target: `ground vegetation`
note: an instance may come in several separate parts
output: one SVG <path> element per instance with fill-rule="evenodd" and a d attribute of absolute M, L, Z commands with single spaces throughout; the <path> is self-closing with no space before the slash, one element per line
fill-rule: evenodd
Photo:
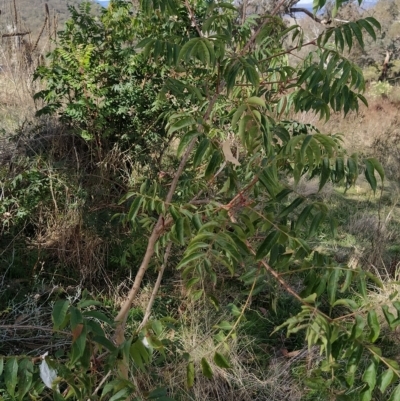
<path fill-rule="evenodd" d="M 288 25 L 282 17 L 286 3 L 266 4 L 265 13 L 249 14 L 245 5 L 207 1 L 143 0 L 135 9 L 130 1 L 114 0 L 97 16 L 88 3 L 69 8 L 71 17 L 43 63 L 24 63 L 5 57 L 10 67 L 1 77 L 11 92 L 26 96 L 26 106 L 2 103 L 3 126 L 0 158 L 1 292 L 0 395 L 5 399 L 62 399 L 245 400 L 397 400 L 400 393 L 396 329 L 400 324 L 400 301 L 396 283 L 399 263 L 398 154 L 394 143 L 397 121 L 393 99 L 365 82 L 361 68 L 351 57 L 353 48 L 364 52 L 369 41 L 378 39 L 382 28 L 377 19 L 364 15 L 320 29 L 313 38 L 301 25 Z M 377 115 L 385 108 L 386 122 L 367 140 Z M 319 0 L 316 10 L 326 4 Z"/>

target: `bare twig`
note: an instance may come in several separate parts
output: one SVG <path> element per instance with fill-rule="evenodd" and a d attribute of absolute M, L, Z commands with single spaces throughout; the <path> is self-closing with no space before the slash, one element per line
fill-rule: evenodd
<path fill-rule="evenodd" d="M 322 20 L 308 10 L 304 8 L 293 7 L 288 11 L 291 13 L 300 12 L 304 13 L 309 17 L 315 21 L 319 23 L 322 23 Z"/>
<path fill-rule="evenodd" d="M 18 28 L 18 14 L 16 4 L 16 0 L 13 0 L 14 13 L 15 29 L 16 31 Z"/>
<path fill-rule="evenodd" d="M 202 37 L 204 36 L 201 30 L 196 21 L 194 13 L 188 2 L 188 0 L 185 0 L 185 5 L 188 11 L 191 21 L 193 27 L 195 27 L 200 37 Z"/>
<path fill-rule="evenodd" d="M 45 28 L 47 25 L 47 18 L 48 18 L 47 14 L 46 14 L 44 22 L 42 27 L 40 31 L 36 41 L 32 49 L 32 54 L 35 51 L 39 43 L 41 37 L 43 33 Z"/>
<path fill-rule="evenodd" d="M 2 34 L 1 36 L 2 38 L 13 37 L 18 37 L 28 35 L 32 32 L 28 31 L 26 32 L 20 32 L 12 33 Z"/>
<path fill-rule="evenodd" d="M 93 398 L 101 388 L 104 383 L 108 378 L 111 375 L 112 371 L 113 370 L 109 370 L 108 372 L 103 378 L 100 382 L 99 384 L 93 392 L 92 395 Z"/>
<path fill-rule="evenodd" d="M 0 325 L 0 329 L 9 329 L 28 330 L 38 330 L 51 332 L 55 332 L 67 335 L 67 336 L 71 336 L 71 334 L 72 333 L 59 330 L 54 330 L 53 328 L 40 326 L 30 325 Z"/>

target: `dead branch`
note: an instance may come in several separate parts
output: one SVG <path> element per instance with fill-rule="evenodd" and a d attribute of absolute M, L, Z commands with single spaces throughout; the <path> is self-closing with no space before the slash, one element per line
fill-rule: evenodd
<path fill-rule="evenodd" d="M 309 17 L 315 21 L 319 23 L 323 23 L 321 19 L 320 19 L 315 15 L 308 10 L 304 8 L 291 7 L 289 11 L 291 13 L 301 12 L 305 14 Z M 326 22 L 325 24 L 327 24 Z"/>
<path fill-rule="evenodd" d="M 31 33 L 30 31 L 26 32 L 22 32 L 12 33 L 2 34 L 1 36 L 2 38 L 13 37 L 21 37 L 27 35 Z"/>
<path fill-rule="evenodd" d="M 389 68 L 389 64 L 392 53 L 388 51 L 386 51 L 386 55 L 382 68 L 382 72 L 378 79 L 378 81 L 383 81 L 387 79 Z"/>

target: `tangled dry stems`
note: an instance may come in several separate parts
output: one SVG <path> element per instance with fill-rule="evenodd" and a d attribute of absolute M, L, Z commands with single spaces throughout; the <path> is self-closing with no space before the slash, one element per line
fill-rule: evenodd
<path fill-rule="evenodd" d="M 227 315 L 223 316 L 217 314 L 207 305 L 189 302 L 185 311 L 181 314 L 179 328 L 175 331 L 166 332 L 165 337 L 179 344 L 179 350 L 175 359 L 161 368 L 157 369 L 158 376 L 166 384 L 171 396 L 180 399 L 196 401 L 254 401 L 271 401 L 300 400 L 304 394 L 304 386 L 293 378 L 291 373 L 294 365 L 307 364 L 316 356 L 305 351 L 301 352 L 294 358 L 287 358 L 275 355 L 258 355 L 263 361 L 268 360 L 268 368 L 261 366 L 260 362 L 254 352 L 254 341 L 239 331 L 236 340 L 229 340 L 229 347 L 219 346 L 214 337 L 218 330 L 216 326 L 222 320 L 231 318 Z M 186 372 L 187 360 L 181 356 L 186 352 L 190 354 L 195 366 L 196 377 L 193 387 L 188 389 L 186 383 L 187 379 Z M 226 355 L 231 365 L 231 369 L 222 369 L 214 363 L 213 358 L 215 349 Z M 155 386 L 149 375 L 138 375 L 136 379 L 138 386 L 144 391 Z M 201 361 L 202 357 L 208 361 L 214 373 L 212 380 L 204 377 L 201 371 Z"/>

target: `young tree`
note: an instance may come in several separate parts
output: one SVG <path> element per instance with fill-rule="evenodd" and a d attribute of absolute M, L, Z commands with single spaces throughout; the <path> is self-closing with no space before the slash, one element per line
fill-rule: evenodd
<path fill-rule="evenodd" d="M 150 356 L 143 344 L 163 349 L 157 337 L 161 323 L 148 320 L 172 247 L 185 250 L 177 267 L 193 297 L 218 302 L 213 291 L 224 272 L 239 276 L 249 295 L 216 348 L 214 361 L 219 367 L 229 367 L 229 363 L 218 349 L 223 344 L 228 347 L 251 297 L 286 291 L 301 305 L 301 311 L 282 324 L 289 334 L 303 330 L 309 347 L 318 346 L 325 357 L 315 372 L 319 384 L 330 387 L 344 400 L 348 391 L 358 391 L 361 400 L 371 400 L 376 387 L 383 393 L 400 377 L 398 363 L 384 357 L 376 344 L 381 334 L 376 311 L 372 310 L 366 315 L 357 313 L 358 304 L 345 297 L 350 288 L 366 298 L 367 272 L 339 265 L 313 248 L 311 240 L 328 218 L 334 233 L 335 225 L 328 206 L 314 196 L 305 197 L 295 190 L 301 177 L 319 178 L 319 190 L 329 181 L 352 186 L 358 177 L 359 162 L 356 155 L 346 156 L 340 146 L 340 136 L 325 135 L 312 126 L 287 119 L 288 111 L 311 111 L 328 120 L 331 111 L 347 113 L 358 110 L 358 101 L 367 102 L 363 96 L 364 82 L 360 69 L 341 55 L 356 42 L 363 47 L 363 35 L 375 36 L 380 24 L 371 17 L 327 29 L 318 37 L 305 43 L 299 26 L 287 27 L 279 14 L 284 2 L 278 2 L 268 14 L 247 17 L 231 3 L 215 1 L 142 0 L 138 12 L 129 17 L 133 36 L 119 50 L 128 54 L 128 62 L 132 67 L 138 59 L 164 71 L 163 81 L 154 104 L 174 104 L 164 108 L 163 118 L 166 134 L 180 139 L 171 145 L 171 151 L 176 151 L 179 162 L 174 170 L 170 169 L 166 178 L 143 179 L 141 185 L 129 192 L 123 200 L 131 199 L 131 207 L 125 218 L 134 227 L 141 225 L 149 230 L 147 247 L 133 285 L 115 320 L 115 334 L 112 342 L 81 312 L 82 304 L 75 307 L 63 301 L 57 302 L 54 315 L 56 329 L 65 326 L 69 319 L 73 335 L 70 369 L 79 362 L 84 368 L 91 357 L 96 358 L 100 347 L 107 350 L 105 366 L 116 365 L 122 378 L 111 382 L 104 387 L 106 379 L 96 387 L 115 393 L 113 399 L 126 398 L 134 387 L 128 380 L 131 358 L 140 369 Z M 133 301 L 139 292 L 145 272 L 154 258 L 160 260 L 159 276 L 139 331 L 133 335 L 126 332 L 127 317 Z M 123 27 L 117 23 L 120 14 L 126 22 L 126 1 L 113 0 L 103 16 L 102 23 L 113 20 L 123 38 Z M 102 43 L 94 43 L 88 30 L 88 39 L 80 43 L 79 54 L 84 54 L 84 66 L 90 75 L 93 55 L 100 50 Z M 383 181 L 385 175 L 379 163 L 373 158 L 364 161 L 366 178 L 375 192 L 378 184 L 375 171 Z M 310 55 L 297 65 L 288 65 L 288 55 L 303 47 L 310 48 Z M 74 119 L 68 106 L 77 100 L 66 91 L 58 94 L 60 100 L 67 103 L 65 114 Z M 400 322 L 385 305 L 383 312 L 391 328 L 395 328 Z M 58 59 L 54 68 L 68 68 L 71 53 Z M 68 372 L 63 376 L 75 397 L 80 398 Z M 193 364 L 188 362 L 188 386 L 193 384 Z M 207 377 L 212 375 L 208 362 L 202 361 L 203 372 Z M 400 393 L 400 385 L 392 391 L 391 400 L 396 400 Z M 282 43 L 289 37 L 292 44 L 288 49 Z M 314 5 L 322 8 L 325 0 L 321 0 Z"/>

